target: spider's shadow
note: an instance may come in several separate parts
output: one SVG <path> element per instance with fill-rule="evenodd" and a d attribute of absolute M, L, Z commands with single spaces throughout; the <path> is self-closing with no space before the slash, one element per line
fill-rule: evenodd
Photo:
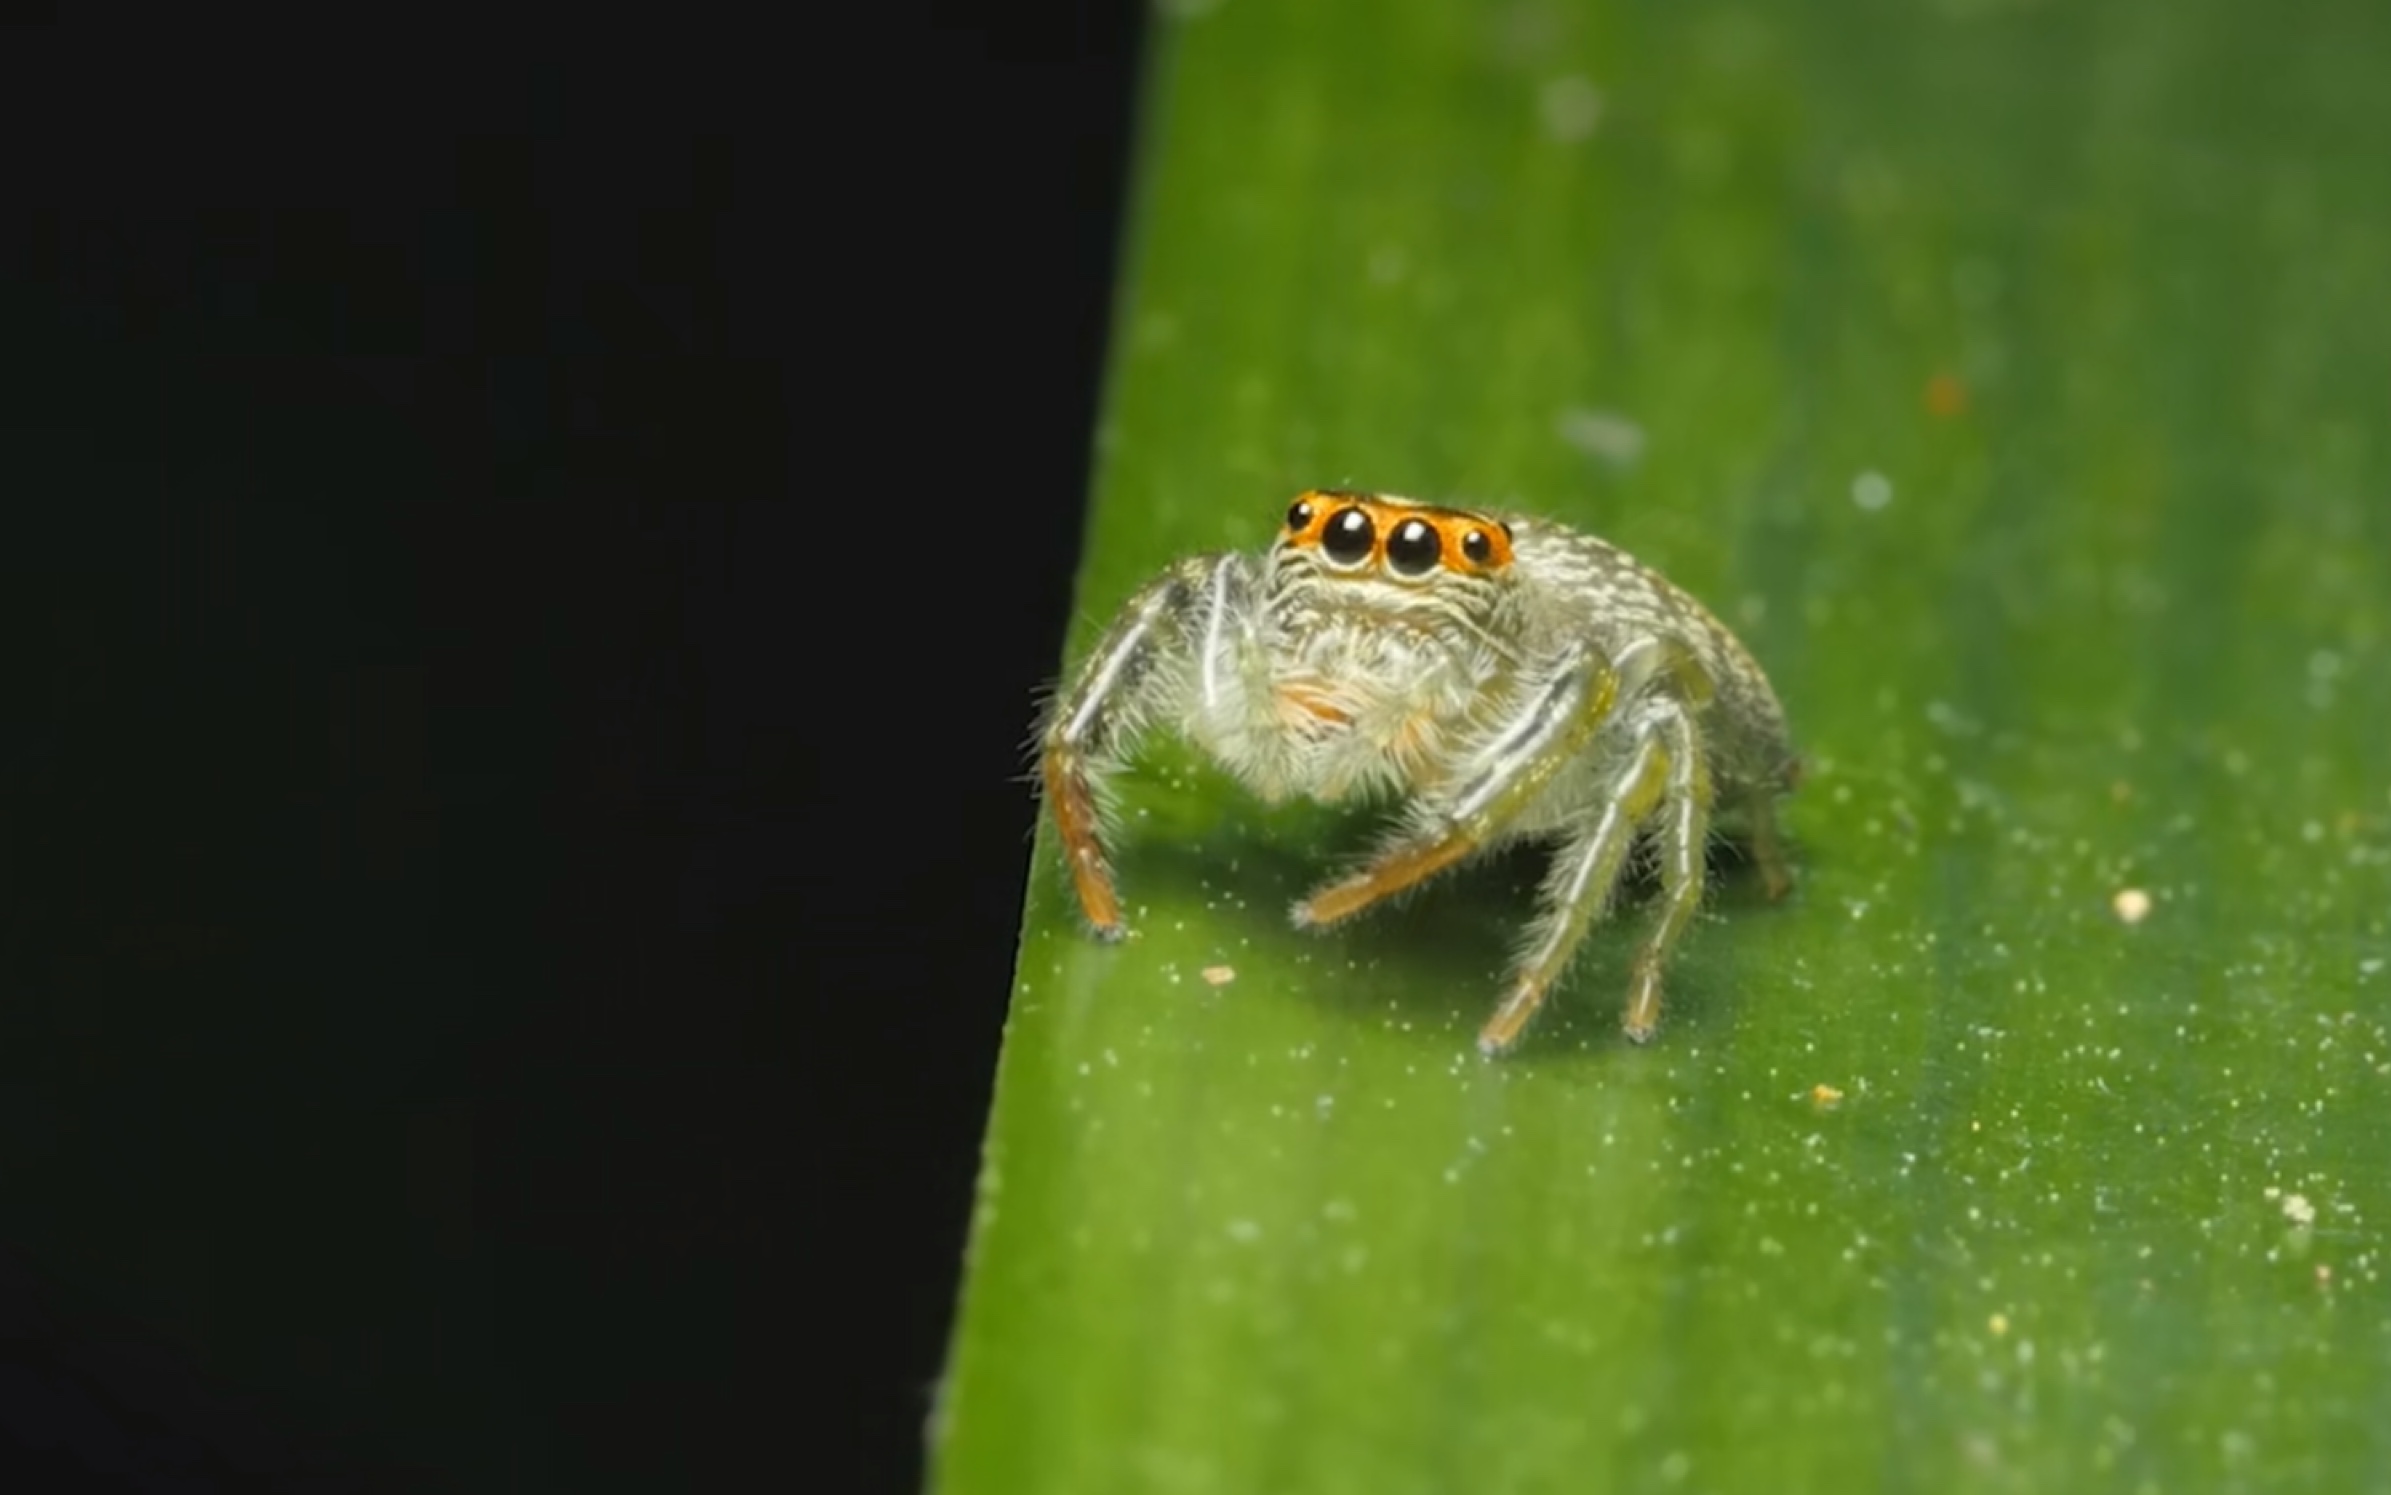
<path fill-rule="evenodd" d="M 1241 934 L 1295 962 L 1306 956 L 1317 977 L 1299 984 L 1300 996 L 1363 1023 L 1384 1023 L 1392 1013 L 1424 1050 L 1440 1053 L 1473 1044 L 1477 1028 L 1500 998 L 1511 957 L 1533 911 L 1553 847 L 1540 841 L 1515 845 L 1433 880 L 1335 929 L 1310 933 L 1293 928 L 1287 913 L 1310 890 L 1351 865 L 1371 843 L 1384 816 L 1301 807 L 1270 811 L 1242 802 L 1193 834 L 1142 837 L 1122 850 L 1125 876 L 1191 902 L 1233 898 Z M 1592 1061 L 1631 1047 L 1617 1026 L 1630 958 L 1648 924 L 1659 882 L 1648 856 L 1638 853 L 1612 912 L 1596 925 L 1513 1063 Z M 1714 839 L 1709 852 L 1710 891 L 1688 945 L 1700 947 L 1710 915 L 1770 907 L 1748 849 L 1741 842 Z M 1727 1019 L 1728 984 L 1714 966 L 1696 957 L 1671 963 L 1664 1031 L 1702 1030 Z"/>

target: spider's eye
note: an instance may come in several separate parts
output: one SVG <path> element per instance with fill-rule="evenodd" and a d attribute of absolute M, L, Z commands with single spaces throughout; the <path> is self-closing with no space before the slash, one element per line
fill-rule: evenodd
<path fill-rule="evenodd" d="M 1420 576 L 1436 568 L 1441 556 L 1441 538 L 1434 526 L 1414 517 L 1401 522 L 1387 538 L 1387 555 L 1390 566 L 1398 575 Z"/>
<path fill-rule="evenodd" d="M 1287 511 L 1286 522 L 1288 530 L 1292 533 L 1300 533 L 1309 527 L 1314 516 L 1314 508 L 1308 501 L 1299 499 L 1293 503 Z"/>
<path fill-rule="evenodd" d="M 1463 554 L 1472 564 L 1483 565 L 1490 561 L 1493 551 L 1491 540 L 1485 531 L 1474 529 L 1465 534 L 1462 544 Z"/>
<path fill-rule="evenodd" d="M 1331 561 L 1343 566 L 1357 565 L 1371 554 L 1375 537 L 1374 525 L 1368 514 L 1358 508 L 1346 508 L 1331 516 L 1325 527 L 1320 544 L 1322 550 Z"/>

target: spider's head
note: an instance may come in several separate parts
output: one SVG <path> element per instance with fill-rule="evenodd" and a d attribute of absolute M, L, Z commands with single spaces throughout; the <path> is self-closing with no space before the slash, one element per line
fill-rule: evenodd
<path fill-rule="evenodd" d="M 1387 496 L 1331 490 L 1309 490 L 1292 501 L 1274 551 L 1273 572 L 1282 587 L 1302 590 L 1308 600 L 1325 607 L 1351 606 L 1381 613 L 1475 611 L 1495 606 L 1514 558 L 1511 526 L 1488 515 Z"/>

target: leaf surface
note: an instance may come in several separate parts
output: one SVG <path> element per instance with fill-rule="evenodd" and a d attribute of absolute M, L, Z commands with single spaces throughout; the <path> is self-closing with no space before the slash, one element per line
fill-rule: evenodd
<path fill-rule="evenodd" d="M 1129 785 L 1119 865 L 1137 940 L 1104 948 L 1083 935 L 1050 839 L 1038 848 L 960 1319 L 935 1436 L 938 1488 L 962 1492 L 2377 1488 L 2391 1482 L 2391 1127 L 2391 321 L 2380 309 L 2391 244 L 2391 14 L 2376 6 L 1836 0 L 1807 8 L 1234 0 L 1176 7 L 1154 43 L 1140 189 L 1071 659 L 1139 582 L 1182 553 L 1263 544 L 1296 489 L 1334 483 L 1541 511 L 1609 536 L 1708 600 L 1770 669 L 1813 771 L 1786 811 L 1802 883 L 1782 905 L 1729 871 L 1677 963 L 1659 1040 L 1636 1050 L 1614 1025 L 1641 906 L 1597 932 L 1555 1007 L 1506 1062 L 1472 1051 L 1540 868 L 1530 855 L 1448 877 L 1396 914 L 1305 936 L 1285 910 L 1370 834 L 1350 817 L 1260 809 L 1211 768 L 1164 750 Z"/>

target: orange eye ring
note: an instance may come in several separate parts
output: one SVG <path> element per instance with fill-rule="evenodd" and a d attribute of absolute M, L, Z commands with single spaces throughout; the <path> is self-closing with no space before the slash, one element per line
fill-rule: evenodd
<path fill-rule="evenodd" d="M 1512 563 L 1513 537 L 1509 523 L 1482 513 L 1345 490 L 1317 489 L 1304 491 L 1290 505 L 1285 516 L 1285 543 L 1302 549 L 1316 549 L 1330 566 L 1344 572 L 1378 567 L 1402 579 L 1425 579 L 1440 570 L 1465 575 L 1485 575 L 1503 571 Z"/>

